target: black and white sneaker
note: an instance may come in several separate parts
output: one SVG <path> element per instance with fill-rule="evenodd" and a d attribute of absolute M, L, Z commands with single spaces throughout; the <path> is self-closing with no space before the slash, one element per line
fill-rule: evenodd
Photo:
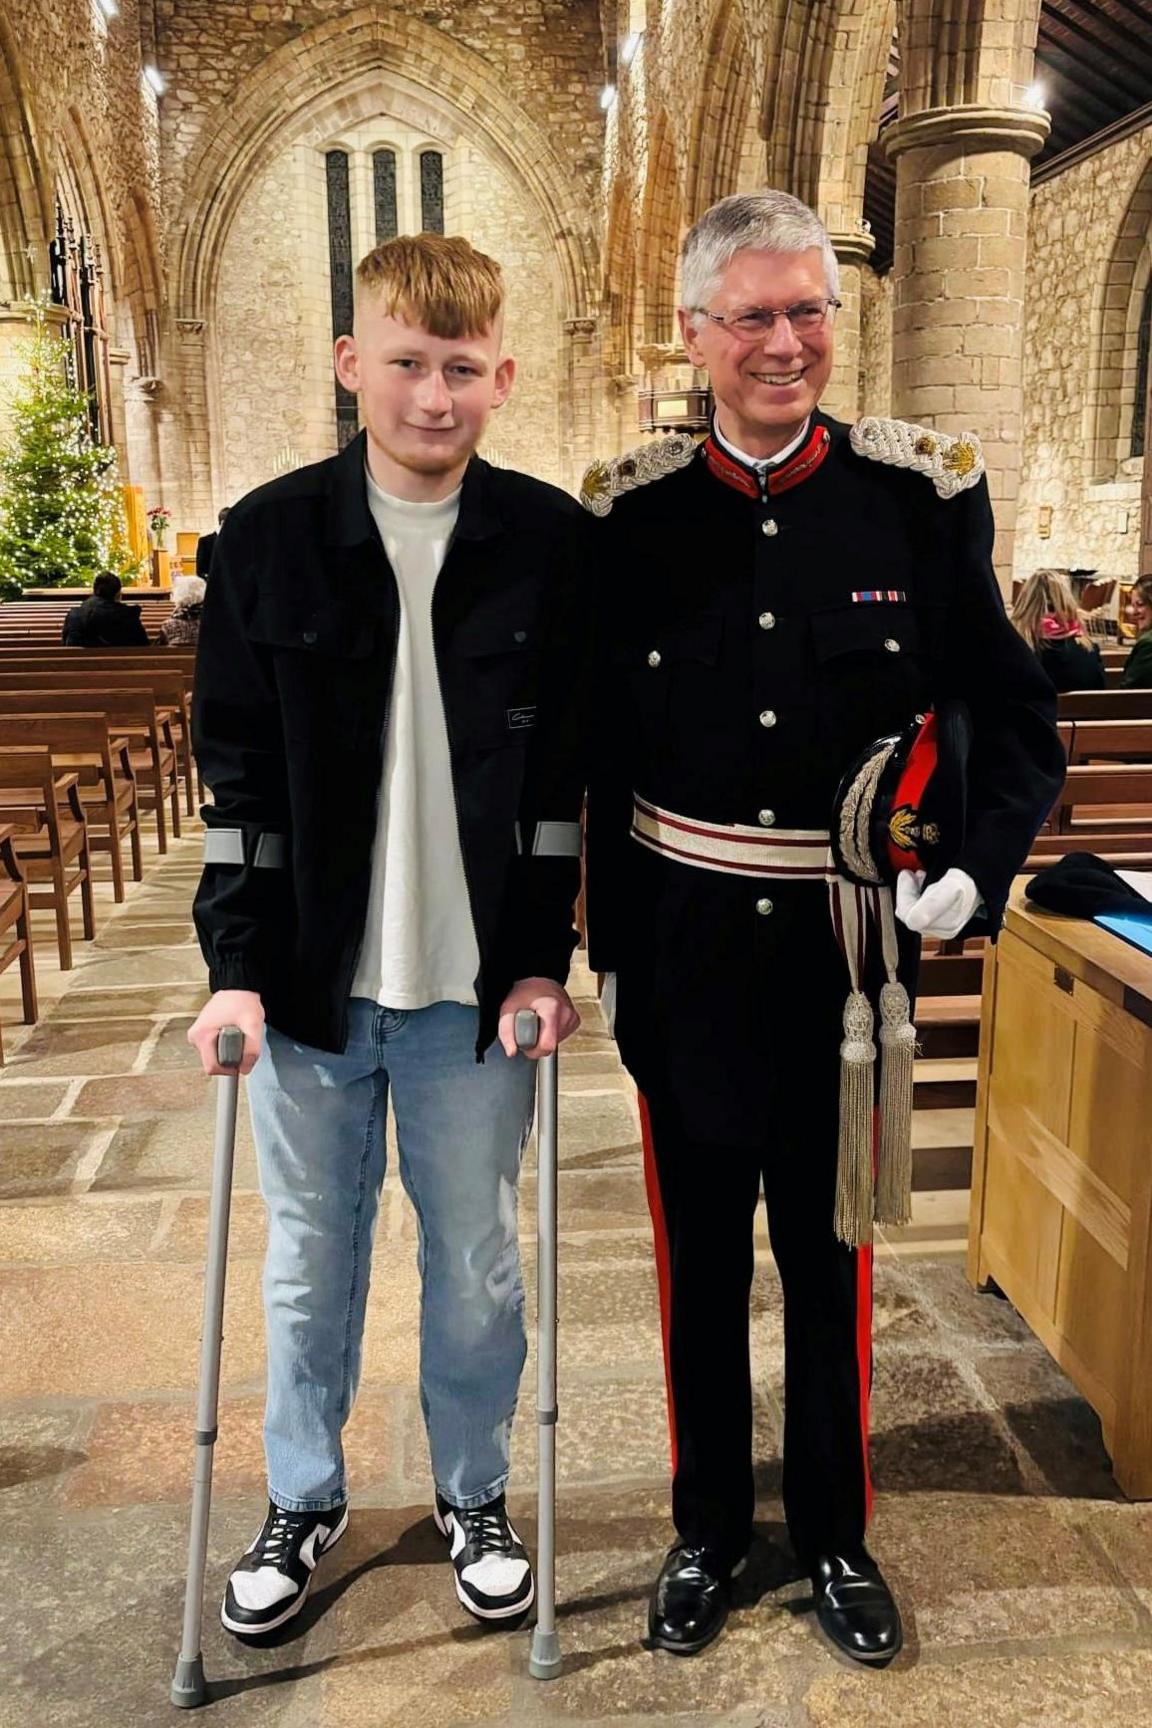
<path fill-rule="evenodd" d="M 334 1546 L 348 1526 L 347 1504 L 322 1512 L 287 1511 L 270 1502 L 264 1526 L 230 1576 L 221 1608 L 221 1623 L 233 1634 L 253 1636 L 273 1631 L 297 1614 L 305 1603 L 316 1562 Z"/>
<path fill-rule="evenodd" d="M 508 1518 L 504 1494 L 479 1508 L 456 1510 L 437 1492 L 434 1515 L 437 1528 L 449 1542 L 458 1599 L 469 1612 L 482 1620 L 497 1620 L 522 1615 L 534 1600 L 534 1583 L 529 1556 Z"/>

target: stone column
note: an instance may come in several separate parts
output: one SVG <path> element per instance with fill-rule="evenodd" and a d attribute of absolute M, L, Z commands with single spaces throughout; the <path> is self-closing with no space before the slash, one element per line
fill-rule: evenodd
<path fill-rule="evenodd" d="M 1029 159 L 1041 148 L 1050 127 L 1046 113 L 971 104 L 912 113 L 893 124 L 883 140 L 897 172 L 893 331 L 893 414 L 949 432 L 975 431 L 983 441 L 997 526 L 995 561 L 1002 584 L 1010 582 L 1022 445 L 1023 319 L 1029 196 Z"/>
<path fill-rule="evenodd" d="M 561 484 L 575 493 L 588 466 L 602 453 L 603 436 L 597 411 L 602 385 L 597 317 L 584 316 L 566 319 L 563 326 L 566 339 L 563 371 L 567 378 L 567 403 L 561 405 L 560 444 Z"/>
<path fill-rule="evenodd" d="M 840 268 L 840 293 L 841 307 L 835 314 L 835 362 L 830 382 L 821 403 L 826 412 L 839 419 L 854 421 L 860 411 L 859 391 L 862 276 L 876 244 L 874 237 L 863 225 L 848 231 L 830 231 L 830 237 Z"/>

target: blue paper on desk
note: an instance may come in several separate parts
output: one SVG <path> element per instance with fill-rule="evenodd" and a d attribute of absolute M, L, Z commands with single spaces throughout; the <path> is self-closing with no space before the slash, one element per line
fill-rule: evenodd
<path fill-rule="evenodd" d="M 1152 955 L 1152 905 L 1147 913 L 1104 913 L 1096 915 L 1094 922 L 1119 936 Z"/>

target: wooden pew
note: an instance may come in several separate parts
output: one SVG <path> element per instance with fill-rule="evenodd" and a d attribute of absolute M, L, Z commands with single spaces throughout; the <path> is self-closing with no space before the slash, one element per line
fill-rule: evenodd
<path fill-rule="evenodd" d="M 10 932 L 14 933 L 0 951 L 0 974 L 15 961 L 19 961 L 24 1024 L 34 1024 L 39 1016 L 35 975 L 33 938 L 31 928 L 27 885 L 14 848 L 14 828 L 0 824 L 0 943 Z M 0 1037 L 0 1066 L 4 1061 L 2 1035 Z"/>
<path fill-rule="evenodd" d="M 88 709 L 96 707 L 107 711 L 104 699 L 111 677 L 119 691 L 137 690 L 148 693 L 157 709 L 165 712 L 176 757 L 177 776 L 171 798 L 173 834 L 179 839 L 181 832 L 179 780 L 183 777 L 189 813 L 194 809 L 194 768 L 191 749 L 190 700 L 179 670 L 161 673 L 95 669 L 61 672 L 44 668 L 12 670 L 0 666 L 0 691 L 74 692 L 88 695 Z M 55 704 L 37 703 L 37 711 L 50 711 Z M 109 715 L 113 725 L 120 729 L 122 722 Z M 138 721 L 129 730 L 140 730 Z"/>
<path fill-rule="evenodd" d="M 1066 744 L 1070 763 L 1077 764 L 1110 760 L 1142 764 L 1152 763 L 1152 718 L 1147 719 L 1081 720 L 1061 724 L 1063 738 L 1063 726 L 1067 723 L 1069 734 Z"/>
<path fill-rule="evenodd" d="M 76 774 L 59 774 L 47 749 L 0 749 L 0 819 L 12 826 L 12 844 L 26 882 L 48 884 L 43 891 L 29 890 L 28 903 L 33 909 L 46 908 L 54 911 L 61 970 L 69 970 L 74 966 L 68 900 L 77 887 L 80 892 L 84 938 L 91 941 L 96 933 L 88 833 Z"/>
<path fill-rule="evenodd" d="M 111 732 L 130 736 L 129 756 L 137 787 L 139 807 L 156 818 L 158 852 L 167 853 L 166 802 L 172 806 L 175 834 L 179 836 L 179 789 L 176 758 L 167 711 L 158 708 L 150 688 L 124 689 L 114 686 L 99 693 L 52 689 L 8 689 L 0 677 L 0 715 L 18 715 L 30 713 L 90 713 L 97 707 L 105 715 Z"/>
<path fill-rule="evenodd" d="M 1058 711 L 1060 720 L 1100 719 L 1107 720 L 1152 718 L 1152 690 L 1106 689 L 1102 691 L 1068 692 L 1060 695 Z"/>
<path fill-rule="evenodd" d="M 106 716 L 100 712 L 71 714 L 0 715 L 0 748 L 32 745 L 49 748 L 56 766 L 78 772 L 80 797 L 85 810 L 92 850 L 109 852 L 115 902 L 122 903 L 126 897 L 121 842 L 127 838 L 130 847 L 133 881 L 143 879 L 137 787 L 127 737 L 111 737 Z"/>

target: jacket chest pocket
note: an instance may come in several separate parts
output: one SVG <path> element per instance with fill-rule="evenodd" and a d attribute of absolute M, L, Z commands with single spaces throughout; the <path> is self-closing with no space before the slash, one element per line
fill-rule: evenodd
<path fill-rule="evenodd" d="M 459 626 L 453 638 L 453 661 L 458 661 L 464 685 L 460 699 L 467 743 L 482 750 L 522 745 L 534 734 L 537 717 L 539 655 L 539 631 L 534 619 L 474 618 Z"/>
<path fill-rule="evenodd" d="M 702 717 L 714 709 L 722 635 L 722 617 L 709 614 L 656 627 L 648 637 L 638 637 L 632 644 L 622 645 L 613 656 L 617 675 L 624 680 L 630 706 L 647 732 L 661 736 L 674 716 L 682 716 L 687 724 L 698 724 Z"/>
<path fill-rule="evenodd" d="M 915 712 L 931 703 L 925 647 L 916 613 L 905 604 L 858 604 L 811 615 L 817 703 L 821 732 L 826 741 L 849 753 L 865 747 L 872 740 L 908 725 Z"/>
<path fill-rule="evenodd" d="M 378 739 L 383 715 L 383 696 L 378 651 L 383 623 L 376 618 L 324 609 L 294 609 L 270 600 L 257 607 L 249 633 L 252 641 L 271 654 L 278 691 L 285 737 L 319 747 Z"/>

